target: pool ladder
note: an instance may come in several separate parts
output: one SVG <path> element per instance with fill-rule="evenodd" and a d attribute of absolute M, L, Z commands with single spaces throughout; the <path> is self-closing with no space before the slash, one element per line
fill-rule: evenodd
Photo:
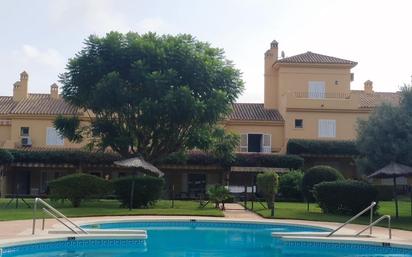
<path fill-rule="evenodd" d="M 391 216 L 389 215 L 384 215 L 377 219 L 377 220 L 373 221 L 373 209 L 376 205 L 376 202 L 372 202 L 369 206 L 348 220 L 343 224 L 325 236 L 329 237 L 333 235 L 338 231 L 368 211 L 370 211 L 370 222 L 368 226 L 356 234 L 355 233 L 355 237 L 359 236 L 364 232 L 369 229 L 369 233 L 371 236 L 373 226 L 374 226 L 381 221 L 385 219 L 389 220 L 388 221 L 388 235 L 390 240 L 392 238 L 391 223 Z"/>
<path fill-rule="evenodd" d="M 37 216 L 37 208 L 40 203 L 43 207 L 42 208 L 43 212 L 54 218 L 57 221 L 63 225 L 75 234 L 87 234 L 89 233 L 77 225 L 60 212 L 49 204 L 40 198 L 35 198 L 33 210 L 33 214 L 32 235 L 36 234 L 35 233 Z M 42 228 L 44 231 L 45 220 L 44 216 L 43 218 L 42 224 Z"/>

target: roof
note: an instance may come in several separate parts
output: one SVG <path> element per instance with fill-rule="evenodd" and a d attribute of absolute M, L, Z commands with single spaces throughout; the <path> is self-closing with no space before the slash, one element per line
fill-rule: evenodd
<path fill-rule="evenodd" d="M 393 162 L 368 176 L 370 178 L 374 177 L 376 178 L 380 178 L 397 177 L 412 176 L 412 167 L 397 163 Z"/>
<path fill-rule="evenodd" d="M 284 121 L 282 116 L 277 109 L 265 109 L 263 104 L 257 103 L 233 103 L 233 109 L 232 113 L 228 117 L 229 120 L 250 121 L 273 121 L 277 122 L 280 121 Z"/>
<path fill-rule="evenodd" d="M 0 115 L 15 114 L 24 114 L 47 115 L 74 115 L 78 113 L 78 108 L 77 108 L 60 98 L 59 99 L 55 99 L 50 96 L 50 94 L 29 94 L 27 99 L 24 99 L 18 102 L 17 101 L 13 101 L 13 97 L 9 96 L 0 96 Z"/>
<path fill-rule="evenodd" d="M 352 61 L 339 58 L 320 54 L 315 53 L 308 51 L 308 52 L 301 54 L 284 58 L 277 61 L 277 63 L 298 64 L 336 64 L 349 65 L 353 66 L 357 65 L 357 62 Z"/>
<path fill-rule="evenodd" d="M 373 108 L 383 103 L 386 103 L 394 105 L 399 105 L 400 97 L 400 93 L 398 92 L 373 92 L 372 94 L 364 92 L 365 91 L 359 90 L 352 90 L 351 92 L 355 94 L 359 94 L 360 101 L 360 105 L 359 108 Z"/>

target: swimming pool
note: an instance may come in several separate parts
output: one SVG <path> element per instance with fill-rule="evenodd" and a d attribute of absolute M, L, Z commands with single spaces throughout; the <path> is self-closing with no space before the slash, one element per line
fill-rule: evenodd
<path fill-rule="evenodd" d="M 285 241 L 271 237 L 271 232 L 295 232 L 299 231 L 312 232 L 326 231 L 325 229 L 313 227 L 264 223 L 222 222 L 210 221 L 144 221 L 140 222 L 125 222 L 107 223 L 83 226 L 85 228 L 116 229 L 147 229 L 148 240 L 113 239 L 109 238 L 94 239 L 86 238 L 75 238 L 69 237 L 65 240 L 15 246 L 3 247 L 1 257 L 15 257 L 19 256 L 34 257 L 65 256 L 63 257 L 88 256 L 121 257 L 125 256 L 160 257 L 196 256 L 203 257 L 295 257 L 315 257 L 360 256 L 364 257 L 371 256 L 375 257 L 382 256 L 412 257 L 412 249 L 388 247 L 372 245 L 349 243 L 330 243 L 295 241 Z"/>

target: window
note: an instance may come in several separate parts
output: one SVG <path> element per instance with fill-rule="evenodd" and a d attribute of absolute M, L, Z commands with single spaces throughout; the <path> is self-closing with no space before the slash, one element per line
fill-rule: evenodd
<path fill-rule="evenodd" d="M 241 134 L 240 139 L 240 152 L 263 152 L 270 153 L 271 151 L 271 135 L 269 134 Z"/>
<path fill-rule="evenodd" d="M 312 99 L 321 99 L 325 98 L 325 82 L 323 81 L 309 81 L 308 88 L 308 97 Z"/>
<path fill-rule="evenodd" d="M 295 119 L 295 128 L 303 128 L 303 119 Z"/>
<path fill-rule="evenodd" d="M 63 138 L 58 131 L 54 128 L 49 127 L 46 131 L 46 145 L 52 145 L 63 146 L 64 144 L 64 140 Z"/>
<path fill-rule="evenodd" d="M 332 120 L 320 119 L 318 123 L 318 136 L 320 137 L 335 138 L 336 136 L 336 120 Z"/>
<path fill-rule="evenodd" d="M 20 135 L 23 136 L 29 136 L 29 127 L 21 127 L 20 131 Z"/>

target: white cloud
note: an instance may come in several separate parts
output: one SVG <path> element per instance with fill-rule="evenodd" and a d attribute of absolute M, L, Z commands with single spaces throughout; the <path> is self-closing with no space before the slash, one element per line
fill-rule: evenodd
<path fill-rule="evenodd" d="M 44 65 L 55 70 L 61 70 L 62 67 L 64 67 L 65 61 L 64 57 L 55 49 L 51 48 L 46 49 L 42 50 L 34 46 L 28 44 L 24 44 L 21 49 L 16 52 L 16 58 L 21 58 L 21 60 L 25 65 L 29 65 L 33 64 L 36 65 L 41 64 L 39 65 Z"/>

